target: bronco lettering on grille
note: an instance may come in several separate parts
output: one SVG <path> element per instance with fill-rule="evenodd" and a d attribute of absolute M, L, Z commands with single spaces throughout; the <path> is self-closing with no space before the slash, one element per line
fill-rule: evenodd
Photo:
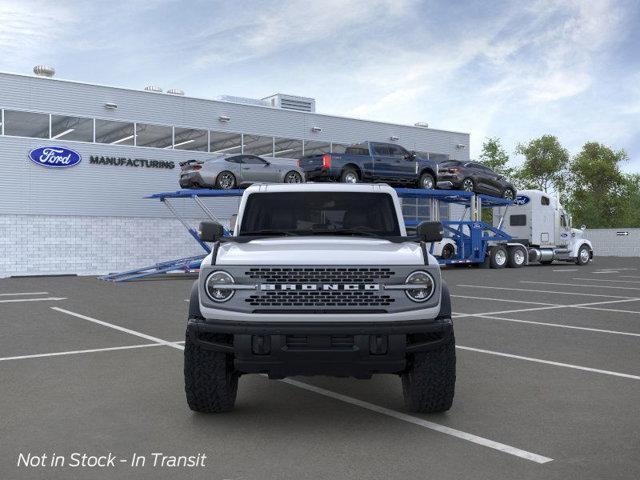
<path fill-rule="evenodd" d="M 373 291 L 380 291 L 380 284 L 260 284 L 260 291 L 316 291 L 320 290 L 325 291 L 358 291 L 362 290 Z"/>

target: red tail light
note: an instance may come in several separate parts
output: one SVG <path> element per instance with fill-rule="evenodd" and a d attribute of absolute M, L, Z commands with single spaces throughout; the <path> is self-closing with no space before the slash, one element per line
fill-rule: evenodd
<path fill-rule="evenodd" d="M 323 164 L 323 168 L 328 169 L 331 167 L 331 155 L 329 154 L 324 154 L 322 158 Z"/>

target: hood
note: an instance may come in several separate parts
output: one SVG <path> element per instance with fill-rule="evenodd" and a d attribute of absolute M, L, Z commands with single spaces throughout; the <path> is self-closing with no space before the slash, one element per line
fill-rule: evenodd
<path fill-rule="evenodd" d="M 423 257 L 420 245 L 414 242 L 393 243 L 385 240 L 365 238 L 319 237 L 282 237 L 256 240 L 245 243 L 222 243 L 218 249 L 216 265 L 405 265 L 424 265 Z M 430 265 L 436 262 L 430 257 Z"/>
<path fill-rule="evenodd" d="M 572 233 L 572 237 L 577 238 L 582 238 L 585 230 L 573 228 L 571 229 Z"/>

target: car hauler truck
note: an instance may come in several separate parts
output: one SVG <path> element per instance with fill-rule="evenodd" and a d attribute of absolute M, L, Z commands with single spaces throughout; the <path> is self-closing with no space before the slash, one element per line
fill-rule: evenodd
<path fill-rule="evenodd" d="M 585 265 L 593 259 L 593 249 L 591 243 L 583 238 L 584 226 L 580 229 L 572 228 L 571 218 L 561 205 L 558 199 L 542 191 L 536 190 L 519 191 L 513 205 L 509 206 L 504 215 L 494 215 L 494 226 L 508 234 L 511 238 L 511 243 L 524 245 L 528 252 L 528 263 L 550 264 L 554 261 L 574 262 L 579 265 Z"/>

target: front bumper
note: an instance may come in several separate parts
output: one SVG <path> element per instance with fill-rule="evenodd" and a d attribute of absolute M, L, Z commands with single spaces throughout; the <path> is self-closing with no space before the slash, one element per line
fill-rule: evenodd
<path fill-rule="evenodd" d="M 187 333 L 191 341 L 203 348 L 233 354 L 235 368 L 242 373 L 266 373 L 271 379 L 297 375 L 317 375 L 350 376 L 358 378 L 367 378 L 376 373 L 400 373 L 406 368 L 407 354 L 433 349 L 446 342 L 453 333 L 452 320 L 447 316 L 429 320 L 377 323 L 347 323 L 337 324 L 318 322 L 281 323 L 235 322 L 189 318 Z"/>

